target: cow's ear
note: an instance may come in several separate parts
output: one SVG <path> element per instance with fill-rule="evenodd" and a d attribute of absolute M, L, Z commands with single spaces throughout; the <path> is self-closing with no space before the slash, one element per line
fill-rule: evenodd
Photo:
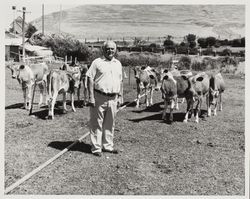
<path fill-rule="evenodd" d="M 24 65 L 20 65 L 19 69 L 24 69 L 26 67 Z"/>
<path fill-rule="evenodd" d="M 203 81 L 204 78 L 203 77 L 199 77 L 195 80 L 198 81 Z"/>
<path fill-rule="evenodd" d="M 156 78 L 152 75 L 150 75 L 148 76 L 152 79 L 154 79 Z"/>
<path fill-rule="evenodd" d="M 164 73 L 168 73 L 169 72 L 168 69 L 166 69 L 162 72 Z"/>
<path fill-rule="evenodd" d="M 181 75 L 181 76 L 184 80 L 188 80 L 188 79 L 185 75 Z"/>

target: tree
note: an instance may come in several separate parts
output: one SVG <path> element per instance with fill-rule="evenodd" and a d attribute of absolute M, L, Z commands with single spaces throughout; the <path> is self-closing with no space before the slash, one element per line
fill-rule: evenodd
<path fill-rule="evenodd" d="M 173 37 L 171 35 L 167 35 L 166 41 L 165 39 L 163 46 L 164 45 L 166 49 L 168 49 L 173 48 L 175 44 L 174 43 L 172 40 Z"/>
<path fill-rule="evenodd" d="M 245 47 L 245 37 L 244 37 L 242 38 L 241 39 L 241 47 Z"/>
<path fill-rule="evenodd" d="M 186 39 L 188 43 L 193 42 L 196 40 L 196 35 L 192 34 L 188 34 L 186 37 Z"/>
<path fill-rule="evenodd" d="M 214 46 L 216 42 L 216 38 L 214 37 L 207 37 L 206 40 L 209 47 L 210 47 Z"/>
<path fill-rule="evenodd" d="M 202 48 L 206 48 L 208 44 L 207 43 L 207 39 L 205 38 L 200 38 L 196 41 L 198 42 L 200 47 Z"/>
<path fill-rule="evenodd" d="M 25 33 L 25 36 L 26 38 L 30 38 L 37 30 L 37 28 L 33 25 L 30 23 L 29 22 L 27 29 Z"/>

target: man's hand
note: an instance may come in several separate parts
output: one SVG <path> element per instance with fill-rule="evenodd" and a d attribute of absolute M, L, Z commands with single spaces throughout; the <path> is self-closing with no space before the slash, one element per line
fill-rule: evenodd
<path fill-rule="evenodd" d="M 120 107 L 123 103 L 123 99 L 121 95 L 118 95 L 117 102 L 117 106 Z"/>

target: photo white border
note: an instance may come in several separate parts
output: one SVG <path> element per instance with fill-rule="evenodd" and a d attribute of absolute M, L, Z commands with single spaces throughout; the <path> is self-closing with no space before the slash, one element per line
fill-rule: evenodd
<path fill-rule="evenodd" d="M 52 1 L 46 0 L 42 1 L 36 0 L 31 1 L 26 0 L 14 1 L 12 0 L 8 2 L 13 2 L 13 5 L 22 3 L 27 4 L 27 3 L 34 4 L 60 4 L 64 5 L 91 4 L 170 4 L 168 5 L 175 4 L 184 4 L 188 5 L 193 4 L 222 4 L 220 5 L 229 4 L 234 4 L 236 5 L 241 4 L 246 6 L 245 15 L 246 13 L 245 22 L 245 28 L 246 32 L 245 36 L 246 40 L 246 46 L 245 50 L 246 54 L 245 71 L 246 74 L 245 79 L 245 195 L 243 196 L 176 196 L 161 195 L 153 196 L 149 195 L 135 196 L 128 196 L 116 195 L 112 196 L 106 195 L 97 196 L 89 195 L 4 195 L 4 137 L 5 115 L 5 71 L 5 62 L 4 58 L 5 46 L 1 45 L 0 51 L 2 59 L 0 59 L 0 72 L 1 76 L 0 81 L 0 88 L 1 92 L 0 99 L 2 103 L 0 103 L 0 116 L 1 120 L 0 129 L 1 134 L 0 143 L 0 158 L 1 162 L 0 169 L 0 198 L 6 198 L 14 199 L 27 198 L 31 199 L 44 198 L 52 199 L 73 198 L 79 198 L 83 199 L 86 198 L 90 199 L 95 198 L 101 199 L 99 198 L 139 198 L 143 199 L 152 198 L 161 198 L 159 199 L 167 198 L 176 199 L 183 198 L 190 199 L 195 198 L 199 199 L 214 198 L 218 199 L 222 198 L 231 199 L 249 199 L 249 182 L 250 178 L 249 171 L 250 158 L 249 145 L 249 135 L 250 125 L 249 120 L 250 116 L 249 109 L 250 96 L 249 89 L 249 55 L 249 38 L 250 34 L 249 29 L 249 23 L 250 15 L 249 2 L 246 0 L 225 0 L 221 1 L 215 0 L 163 0 L 128 0 L 124 1 L 120 0 L 114 1 L 116 0 L 73 0 L 75 1 L 63 0 Z M 1 8 L 0 16 L 1 14 L 0 27 L 0 40 L 3 45 L 4 43 L 4 14 L 6 11 L 6 7 L 4 6 L 7 0 L 3 2 L 1 0 Z"/>

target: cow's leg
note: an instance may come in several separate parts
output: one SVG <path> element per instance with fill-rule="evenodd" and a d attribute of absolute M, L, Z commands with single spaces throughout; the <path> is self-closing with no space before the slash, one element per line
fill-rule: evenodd
<path fill-rule="evenodd" d="M 77 89 L 77 94 L 78 104 L 80 104 L 80 95 L 81 83 Z"/>
<path fill-rule="evenodd" d="M 76 112 L 74 104 L 74 93 L 71 93 L 71 104 L 73 112 Z"/>
<path fill-rule="evenodd" d="M 171 124 L 173 121 L 173 112 L 175 105 L 176 102 L 178 101 L 177 98 L 175 99 L 171 99 L 170 104 L 170 117 L 169 120 Z"/>
<path fill-rule="evenodd" d="M 54 119 L 54 109 L 56 101 L 58 94 L 58 92 L 54 92 L 53 95 L 51 103 L 51 108 L 49 114 L 50 117 L 51 115 L 51 119 Z"/>
<path fill-rule="evenodd" d="M 209 97 L 208 95 L 206 99 L 207 105 L 207 116 L 210 117 L 211 117 L 211 105 L 209 101 Z"/>
<path fill-rule="evenodd" d="M 217 99 L 215 104 L 214 107 L 214 112 L 213 113 L 215 117 L 217 114 L 217 109 L 218 103 L 218 99 Z"/>
<path fill-rule="evenodd" d="M 150 101 L 149 105 L 152 106 L 153 104 L 153 93 L 154 89 L 152 87 L 150 90 Z"/>
<path fill-rule="evenodd" d="M 63 97 L 63 113 L 66 113 L 67 112 L 66 101 L 67 93 L 65 92 L 62 93 Z"/>
<path fill-rule="evenodd" d="M 200 97 L 197 102 L 197 104 L 195 108 L 195 122 L 198 123 L 199 123 L 200 108 L 202 101 L 202 100 Z"/>
<path fill-rule="evenodd" d="M 222 94 L 220 92 L 219 97 L 219 111 L 222 111 Z"/>
<path fill-rule="evenodd" d="M 28 86 L 28 93 L 27 98 L 29 105 L 28 106 L 28 110 L 32 109 L 31 108 L 32 100 L 32 93 L 34 85 L 35 84 Z"/>
<path fill-rule="evenodd" d="M 148 93 L 148 91 L 147 93 L 148 89 L 146 87 L 145 90 L 145 99 L 146 107 L 150 106 L 149 105 L 149 101 L 148 96 L 149 98 Z"/>
<path fill-rule="evenodd" d="M 26 88 L 22 88 L 23 92 L 24 104 L 23 105 L 24 109 L 27 109 L 27 92 L 26 94 L 27 90 Z"/>
<path fill-rule="evenodd" d="M 166 120 L 166 113 L 168 104 L 167 103 L 166 99 L 164 99 L 164 107 L 162 115 L 162 119 L 165 120 Z"/>
<path fill-rule="evenodd" d="M 38 105 L 39 110 L 42 104 L 43 104 L 44 90 L 45 90 L 43 85 L 42 84 L 38 84 L 39 88 L 39 93 L 40 97 Z"/>
<path fill-rule="evenodd" d="M 188 119 L 189 113 L 193 107 L 193 100 L 191 99 L 186 99 L 187 103 L 187 109 L 184 120 L 182 121 L 186 123 L 187 123 Z"/>
<path fill-rule="evenodd" d="M 178 97 L 176 101 L 175 99 L 175 109 L 178 110 L 179 110 L 178 99 Z"/>
<path fill-rule="evenodd" d="M 136 104 L 136 108 L 139 108 L 140 96 L 141 98 L 140 94 L 140 90 L 138 89 L 137 89 L 137 95 Z"/>

